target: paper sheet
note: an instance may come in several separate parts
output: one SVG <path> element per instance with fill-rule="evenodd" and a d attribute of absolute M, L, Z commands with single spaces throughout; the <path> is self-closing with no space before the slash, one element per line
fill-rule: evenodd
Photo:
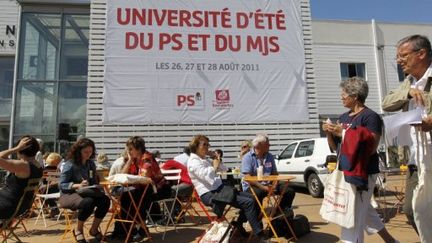
<path fill-rule="evenodd" d="M 386 140 L 386 144 L 392 144 L 392 140 L 397 137 L 398 139 L 398 145 L 402 146 L 406 145 L 410 146 L 412 143 L 411 136 L 409 136 L 411 127 L 410 124 L 421 124 L 423 111 L 422 109 L 414 109 L 409 111 L 405 112 L 398 113 L 393 115 L 387 116 L 383 118 L 385 129 Z"/>

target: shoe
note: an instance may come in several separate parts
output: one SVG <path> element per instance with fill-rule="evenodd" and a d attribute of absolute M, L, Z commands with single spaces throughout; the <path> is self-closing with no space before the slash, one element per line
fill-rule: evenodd
<path fill-rule="evenodd" d="M 167 225 L 168 221 L 168 218 L 166 217 L 164 217 L 160 219 L 155 222 L 156 225 L 163 226 Z"/>
<path fill-rule="evenodd" d="M 97 241 L 97 242 L 101 242 L 103 238 L 103 236 L 100 231 L 97 231 L 94 235 L 91 231 L 90 229 L 89 231 L 89 235 L 94 237 Z"/>
<path fill-rule="evenodd" d="M 87 243 L 87 241 L 85 240 L 83 232 L 80 232 L 77 234 L 74 228 L 72 232 L 77 243 Z"/>
<path fill-rule="evenodd" d="M 157 225 L 153 222 L 149 220 L 146 220 L 145 223 L 147 228 L 157 227 L 155 226 Z"/>
<path fill-rule="evenodd" d="M 142 240 L 143 238 L 143 237 L 139 232 L 137 233 L 132 237 L 132 241 L 137 242 Z"/>
<path fill-rule="evenodd" d="M 112 240 L 124 240 L 126 238 L 126 234 L 122 234 L 114 232 L 112 232 L 108 238 Z"/>
<path fill-rule="evenodd" d="M 270 243 L 271 241 L 271 237 L 267 234 L 265 232 L 261 231 L 257 236 L 258 236 L 258 242 L 261 243 Z"/>
<path fill-rule="evenodd" d="M 58 208 L 54 208 L 52 209 L 51 209 L 50 213 L 50 217 L 53 218 L 57 218 L 57 217 L 60 212 Z"/>
<path fill-rule="evenodd" d="M 243 238 L 248 238 L 250 234 L 246 230 L 243 226 L 242 223 L 241 223 L 237 221 L 232 221 L 231 224 L 236 230 Z"/>

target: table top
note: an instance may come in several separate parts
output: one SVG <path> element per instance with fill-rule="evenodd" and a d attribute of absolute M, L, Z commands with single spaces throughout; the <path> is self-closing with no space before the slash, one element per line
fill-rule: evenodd
<path fill-rule="evenodd" d="M 242 173 L 238 172 L 217 172 L 218 175 L 239 175 Z"/>
<path fill-rule="evenodd" d="M 244 178 L 245 181 L 287 181 L 291 180 L 295 178 L 294 176 L 286 175 L 275 175 L 263 176 L 258 178 L 258 176 L 254 176 L 246 175 Z"/>

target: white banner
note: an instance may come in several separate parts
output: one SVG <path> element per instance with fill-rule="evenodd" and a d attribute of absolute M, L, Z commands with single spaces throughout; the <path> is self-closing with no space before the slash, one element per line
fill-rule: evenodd
<path fill-rule="evenodd" d="M 105 55 L 105 69 L 103 119 L 104 123 L 131 123 L 135 124 L 168 123 L 239 123 L 304 121 L 308 119 L 307 92 L 300 0 L 120 0 L 107 0 L 107 21 Z"/>

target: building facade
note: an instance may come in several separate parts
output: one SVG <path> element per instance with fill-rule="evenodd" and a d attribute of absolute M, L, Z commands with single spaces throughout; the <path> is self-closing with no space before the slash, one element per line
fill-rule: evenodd
<path fill-rule="evenodd" d="M 8 146 L 10 125 L 11 121 L 12 100 L 13 92 L 13 83 L 15 60 L 15 56 L 17 41 L 19 6 L 15 0 L 4 0 L 0 2 L 0 150 L 5 150 Z"/>
<path fill-rule="evenodd" d="M 381 107 L 381 100 L 390 90 L 398 87 L 404 79 L 404 73 L 396 63 L 396 46 L 398 41 L 404 37 L 414 34 L 421 34 L 431 38 L 432 28 L 430 24 L 381 23 L 373 21 L 368 22 L 352 21 L 341 21 L 321 20 L 312 22 L 313 40 L 313 55 L 316 86 L 317 86 L 318 108 L 320 119 L 335 118 L 347 110 L 341 105 L 339 83 L 347 77 L 356 76 L 362 77 L 369 83 L 369 96 L 366 101 L 366 105 L 378 113 L 383 114 Z"/>
<path fill-rule="evenodd" d="M 19 45 L 17 55 L 17 66 L 15 76 L 15 86 L 14 105 L 12 115 L 10 142 L 16 141 L 22 135 L 29 134 L 42 139 L 44 143 L 43 151 L 59 151 L 63 153 L 68 147 L 71 141 L 75 141 L 78 136 L 85 136 L 85 121 L 86 115 L 88 59 L 90 6 L 88 1 L 24 1 L 19 1 L 21 9 L 19 35 Z"/>
<path fill-rule="evenodd" d="M 224 151 L 225 162 L 237 164 L 240 141 L 250 139 L 260 132 L 268 134 L 271 140 L 271 151 L 277 155 L 290 141 L 320 136 L 319 120 L 324 118 L 337 116 L 345 111 L 340 102 L 338 85 L 344 78 L 352 76 L 362 76 L 370 83 L 370 92 L 367 105 L 381 114 L 380 101 L 388 90 L 397 86 L 404 74 L 398 72 L 395 58 L 395 46 L 397 41 L 404 36 L 417 33 L 423 34 L 432 33 L 429 25 L 339 21 L 311 21 L 309 0 L 301 0 L 301 11 L 306 62 L 309 120 L 303 123 L 265 123 L 243 124 L 228 123 L 218 124 L 172 124 L 158 125 L 138 124 L 107 125 L 102 123 L 102 119 L 106 9 L 106 0 L 85 1 L 81 0 L 19 0 L 21 12 L 17 57 L 17 65 L 14 81 L 14 105 L 11 113 L 10 144 L 22 135 L 29 134 L 42 138 L 45 142 L 44 150 L 65 152 L 70 144 L 80 136 L 87 136 L 96 142 L 98 150 L 106 153 L 112 162 L 123 149 L 126 141 L 131 135 L 143 136 L 150 151 L 158 149 L 164 159 L 171 158 L 180 153 L 194 135 L 200 133 L 209 136 L 213 149 L 220 149 Z"/>

